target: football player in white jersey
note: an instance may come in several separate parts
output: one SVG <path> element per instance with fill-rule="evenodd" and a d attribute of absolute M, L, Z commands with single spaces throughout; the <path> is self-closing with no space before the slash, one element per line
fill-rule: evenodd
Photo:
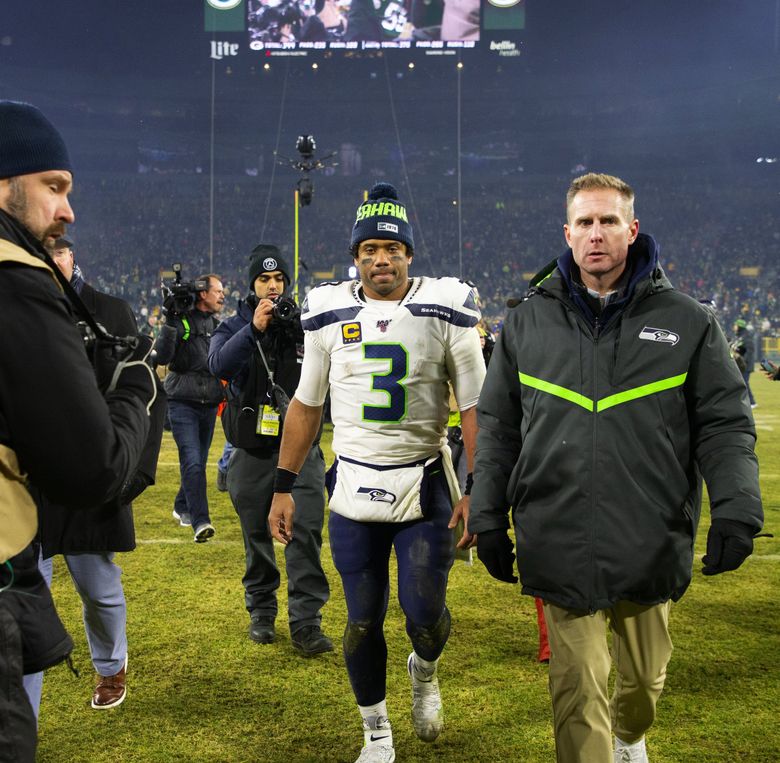
<path fill-rule="evenodd" d="M 330 473 L 329 533 L 332 555 L 344 587 L 348 616 L 343 645 L 346 666 L 363 721 L 364 745 L 356 763 L 390 763 L 396 759 L 386 701 L 386 645 L 383 629 L 389 594 L 389 556 L 394 547 L 398 564 L 398 596 L 413 649 L 406 662 L 412 685 L 412 722 L 418 738 L 431 743 L 444 727 L 436 665 L 450 633 L 450 614 L 445 601 L 448 574 L 453 562 L 456 540 L 453 530 L 463 518 L 465 531 L 456 544 L 463 549 L 474 542 L 468 531 L 468 494 L 461 499 L 446 442 L 449 390 L 451 383 L 461 414 L 466 452 L 470 471 L 476 438 L 476 406 L 485 371 L 476 324 L 480 317 L 471 285 L 452 278 L 408 277 L 413 255 L 413 236 L 406 212 L 391 184 L 377 184 L 359 209 L 351 238 L 351 251 L 361 280 L 321 285 L 311 291 L 303 307 L 305 350 L 301 379 L 287 414 L 269 522 L 273 536 L 285 545 L 294 541 L 294 506 L 291 490 L 319 424 L 323 402 L 330 386 L 336 462 Z"/>

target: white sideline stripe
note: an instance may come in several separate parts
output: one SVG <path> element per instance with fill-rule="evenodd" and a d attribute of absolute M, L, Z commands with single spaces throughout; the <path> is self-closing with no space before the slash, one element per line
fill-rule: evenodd
<path fill-rule="evenodd" d="M 189 537 L 184 539 L 178 538 L 163 538 L 141 539 L 136 539 L 137 545 L 191 545 L 195 542 Z M 230 546 L 239 545 L 243 547 L 243 541 L 231 540 L 211 539 L 205 543 L 199 545 L 217 544 L 218 545 L 228 545 Z M 325 549 L 330 547 L 328 542 L 323 541 L 322 546 Z M 275 545 L 281 545 L 277 541 L 273 540 Z"/>

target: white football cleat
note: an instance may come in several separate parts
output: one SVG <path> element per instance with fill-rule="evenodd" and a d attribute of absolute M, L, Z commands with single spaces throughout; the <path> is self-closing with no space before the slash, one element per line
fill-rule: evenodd
<path fill-rule="evenodd" d="M 440 735 L 444 726 L 443 710 L 439 686 L 435 668 L 428 677 L 420 671 L 415 660 L 415 653 L 413 652 L 408 656 L 407 667 L 412 686 L 412 703 L 411 714 L 413 726 L 417 736 L 423 741 L 432 742 Z"/>

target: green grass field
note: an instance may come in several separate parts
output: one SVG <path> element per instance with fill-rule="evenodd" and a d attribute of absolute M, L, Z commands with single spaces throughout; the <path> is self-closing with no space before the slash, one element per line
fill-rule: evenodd
<path fill-rule="evenodd" d="M 227 495 L 217 492 L 212 482 L 223 439 L 218 424 L 209 470 L 210 498 L 217 537 L 205 545 L 194 545 L 189 528 L 180 528 L 170 515 L 179 477 L 176 453 L 170 434 L 165 435 L 156 485 L 135 503 L 138 550 L 119 556 L 128 604 L 129 667 L 127 700 L 118 709 L 97 712 L 89 706 L 94 677 L 81 621 L 80 603 L 61 557 L 55 560 L 54 598 L 75 642 L 74 659 L 82 674 L 77 680 L 63 665 L 47 672 L 41 709 L 39 761 L 209 761 L 274 763 L 353 762 L 362 744 L 361 727 L 340 652 L 306 660 L 293 652 L 286 627 L 286 593 L 280 592 L 279 637 L 274 645 L 259 646 L 249 641 L 242 593 L 243 549 L 238 522 Z M 671 612 L 675 651 L 648 745 L 651 763 L 672 762 L 780 761 L 780 733 L 778 729 L 780 646 L 776 608 L 780 586 L 780 537 L 756 540 L 755 554 L 737 571 L 705 580 L 697 567 L 690 590 Z M 553 761 L 554 757 L 546 667 L 535 662 L 537 635 L 533 601 L 515 588 L 495 582 L 477 561 L 472 567 L 458 562 L 451 573 L 448 602 L 453 615 L 453 633 L 441 661 L 440 674 L 446 718 L 445 733 L 431 746 L 416 740 L 409 717 L 410 693 L 405 667 L 409 646 L 394 590 L 386 625 L 389 649 L 388 698 L 398 761 Z M 767 531 L 780 535 L 780 385 L 755 374 L 751 377 L 759 406 L 755 411 Z M 331 562 L 326 535 L 323 562 L 333 590 L 322 625 L 338 641 L 347 619 L 339 580 Z M 708 523 L 706 509 L 697 544 L 698 559 L 703 553 Z"/>

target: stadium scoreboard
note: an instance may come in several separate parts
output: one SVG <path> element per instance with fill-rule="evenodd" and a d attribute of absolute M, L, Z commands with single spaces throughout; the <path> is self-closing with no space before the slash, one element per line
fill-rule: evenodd
<path fill-rule="evenodd" d="M 210 58 L 218 60 L 251 54 L 265 56 L 287 55 L 302 56 L 327 51 L 336 54 L 341 51 L 346 55 L 391 50 L 417 50 L 429 55 L 454 55 L 464 51 L 484 50 L 499 56 L 520 56 L 521 34 L 525 27 L 525 0 L 382 0 L 202 0 L 204 7 L 204 31 L 210 35 Z"/>

